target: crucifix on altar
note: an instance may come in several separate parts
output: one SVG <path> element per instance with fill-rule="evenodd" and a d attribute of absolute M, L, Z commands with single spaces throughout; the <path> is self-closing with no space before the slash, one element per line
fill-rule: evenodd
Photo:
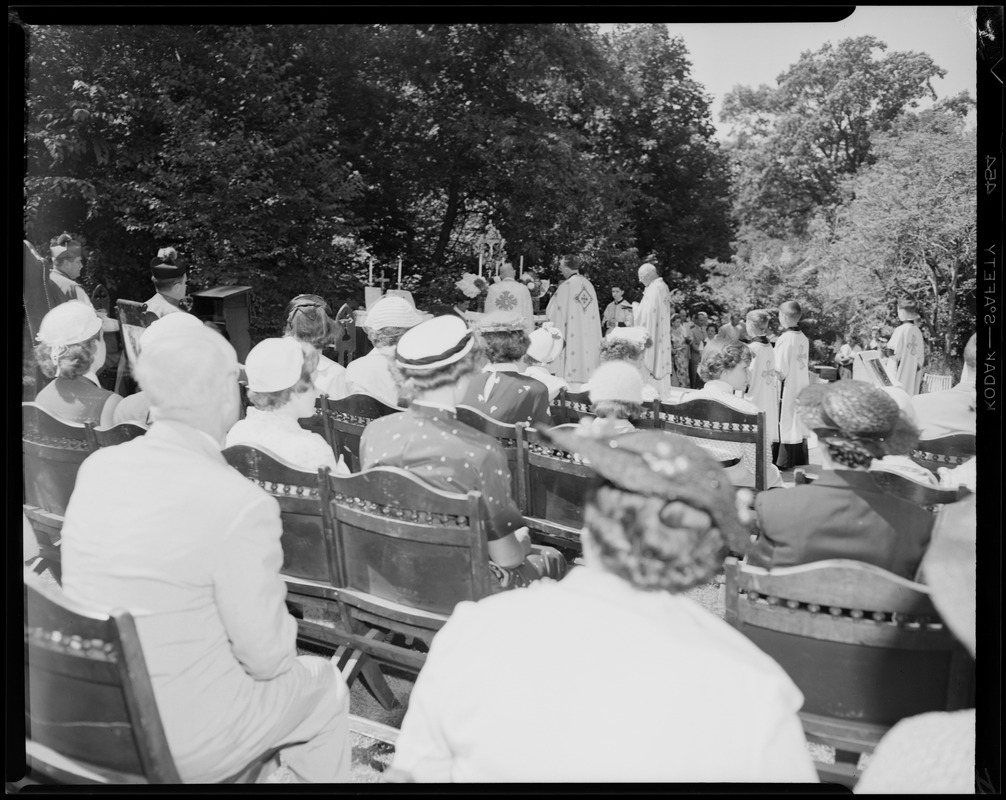
<path fill-rule="evenodd" d="M 475 240 L 476 248 L 479 258 L 479 277 L 483 276 L 484 263 L 486 264 L 490 274 L 498 275 L 500 268 L 505 260 L 505 252 L 504 248 L 506 241 L 495 227 L 490 220 L 484 232 Z"/>

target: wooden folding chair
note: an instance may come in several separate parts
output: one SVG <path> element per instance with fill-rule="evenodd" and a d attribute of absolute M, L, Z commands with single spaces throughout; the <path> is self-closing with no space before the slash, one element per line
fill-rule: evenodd
<path fill-rule="evenodd" d="M 47 512 L 60 515 L 64 514 L 81 464 L 93 451 L 85 425 L 67 422 L 54 417 L 33 402 L 23 402 L 22 407 L 22 442 L 24 487 L 23 502 Z"/>
<path fill-rule="evenodd" d="M 949 488 L 931 485 L 902 474 L 882 470 L 872 469 L 869 473 L 877 485 L 886 492 L 935 512 L 941 505 L 956 502 L 971 492 L 964 487 Z"/>
<path fill-rule="evenodd" d="M 40 585 L 30 571 L 25 574 L 26 601 L 24 630 L 25 648 L 26 692 L 25 702 L 26 758 L 31 781 L 61 784 L 168 784 L 181 782 L 166 739 L 133 616 L 123 609 L 107 613 L 69 601 L 60 590 Z M 280 748 L 271 748 L 223 783 L 253 783 L 264 765 L 273 760 Z"/>
<path fill-rule="evenodd" d="M 348 304 L 344 304 L 338 311 L 335 317 L 336 328 L 335 343 L 336 356 L 334 360 L 343 366 L 347 366 L 354 356 L 356 349 L 356 327 L 353 313 Z"/>
<path fill-rule="evenodd" d="M 528 429 L 525 423 L 508 424 L 500 422 L 486 415 L 478 409 L 460 404 L 457 408 L 458 420 L 496 439 L 505 453 L 511 480 L 511 496 L 523 514 L 527 509 L 526 481 L 523 475 L 523 465 L 520 459 L 521 440 Z"/>
<path fill-rule="evenodd" d="M 589 390 L 574 392 L 564 389 L 560 394 L 562 399 L 564 414 L 561 424 L 570 424 L 579 422 L 584 418 L 589 418 L 593 417 L 589 395 Z"/>
<path fill-rule="evenodd" d="M 781 665 L 805 696 L 800 716 L 808 739 L 836 748 L 835 765 L 816 764 L 821 780 L 855 785 L 859 754 L 872 752 L 885 732 L 902 718 L 930 711 L 955 710 L 974 706 L 974 663 L 940 619 L 926 587 L 869 564 L 840 559 L 772 570 L 759 569 L 730 557 L 726 561 L 726 619 Z"/>
<path fill-rule="evenodd" d="M 86 430 L 86 434 L 92 449 L 96 450 L 103 447 L 113 446 L 124 443 L 143 435 L 148 431 L 148 427 L 139 423 L 126 421 L 113 426 L 99 427 L 89 423 Z"/>
<path fill-rule="evenodd" d="M 939 391 L 945 391 L 951 389 L 953 384 L 953 380 L 952 376 L 946 375 L 938 375 L 930 373 L 924 373 L 921 381 L 920 394 Z"/>
<path fill-rule="evenodd" d="M 760 491 L 767 488 L 766 476 L 769 456 L 766 440 L 765 412 L 747 413 L 736 409 L 714 398 L 697 398 L 677 403 L 658 403 L 657 410 L 661 429 L 682 435 L 719 456 L 726 445 L 729 452 L 736 452 L 742 460 L 752 460 L 755 474 L 755 489 Z"/>
<path fill-rule="evenodd" d="M 234 445 L 223 450 L 223 455 L 230 465 L 276 499 L 281 510 L 283 563 L 281 570 L 287 589 L 287 601 L 298 613 L 298 633 L 302 641 L 313 641 L 312 632 L 327 626 L 323 623 L 306 619 L 305 611 L 312 610 L 338 618 L 337 591 L 339 573 L 330 539 L 324 532 L 318 472 L 300 470 L 273 453 L 247 445 Z M 348 659 L 354 655 L 345 648 L 337 659 L 348 681 L 361 676 L 373 695 L 386 708 L 392 708 L 394 696 L 378 669 L 366 660 L 358 658 L 351 669 L 347 670 Z"/>
<path fill-rule="evenodd" d="M 397 407 L 389 406 L 376 398 L 365 394 L 353 394 L 337 400 L 326 398 L 323 408 L 324 415 L 327 420 L 325 430 L 335 454 L 344 458 L 346 464 L 352 472 L 358 472 L 360 468 L 359 446 L 363 431 L 367 424 L 374 419 L 404 410 Z"/>
<path fill-rule="evenodd" d="M 30 525 L 39 550 L 37 559 L 29 559 L 33 573 L 40 574 L 48 570 L 57 583 L 61 583 L 61 530 L 64 523 L 64 516 L 47 512 L 35 506 L 23 504 L 23 512 Z"/>
<path fill-rule="evenodd" d="M 960 465 L 976 455 L 976 436 L 972 434 L 951 434 L 943 436 L 920 440 L 916 448 L 911 452 L 911 457 L 914 462 L 930 470 L 935 474 L 940 467 L 952 468 Z"/>
<path fill-rule="evenodd" d="M 118 394 L 124 394 L 123 388 L 127 380 L 131 380 L 132 370 L 136 362 L 139 351 L 139 341 L 144 329 L 157 319 L 156 315 L 147 311 L 146 304 L 128 300 L 121 299 L 116 302 L 122 345 L 114 390 Z"/>
<path fill-rule="evenodd" d="M 560 548 L 568 558 L 582 553 L 581 535 L 585 500 L 588 490 L 598 482 L 597 474 L 574 454 L 557 447 L 538 432 L 532 429 L 526 431 L 521 443 L 521 463 L 525 477 L 528 508 L 524 515 L 532 537 L 535 541 Z"/>
<path fill-rule="evenodd" d="M 314 630 L 319 645 L 343 646 L 348 635 L 350 647 L 384 664 L 418 673 L 425 662 L 427 649 L 458 603 L 467 600 L 476 601 L 493 593 L 486 534 L 487 514 L 479 492 L 451 493 L 433 488 L 405 470 L 393 467 L 376 467 L 351 476 L 325 474 L 322 486 L 324 521 L 338 567 L 337 602 L 345 629 L 337 631 Z"/>

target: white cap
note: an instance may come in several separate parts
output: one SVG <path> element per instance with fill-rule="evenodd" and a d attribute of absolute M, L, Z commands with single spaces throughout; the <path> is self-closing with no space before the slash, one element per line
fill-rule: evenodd
<path fill-rule="evenodd" d="M 471 351 L 474 345 L 474 338 L 463 320 L 453 314 L 433 318 L 414 327 L 405 333 L 399 341 L 396 350 L 396 363 L 401 367 L 412 370 L 432 370 L 458 361 Z"/>
<path fill-rule="evenodd" d="M 50 310 L 44 317 L 40 325 L 36 340 L 51 347 L 59 347 L 83 342 L 89 340 L 101 330 L 102 321 L 93 308 L 80 301 L 73 300 L 62 303 Z"/>
<path fill-rule="evenodd" d="M 371 330 L 379 330 L 387 328 L 411 328 L 428 318 L 420 313 L 404 298 L 397 296 L 386 296 L 375 303 L 368 312 L 364 323 L 364 327 Z"/>
<path fill-rule="evenodd" d="M 530 344 L 527 351 L 527 355 L 543 365 L 555 360 L 561 352 L 564 345 L 564 340 L 561 332 L 552 325 L 544 325 L 534 330 L 530 335 Z"/>
<path fill-rule="evenodd" d="M 253 348 L 246 357 L 245 368 L 249 390 L 257 392 L 272 392 L 285 390 L 295 385 L 301 376 L 304 359 L 304 352 L 299 342 L 289 337 L 265 339 Z"/>
<path fill-rule="evenodd" d="M 594 371 L 589 380 L 589 398 L 592 403 L 608 400 L 612 400 L 638 404 L 642 404 L 643 379 L 638 369 L 630 363 L 623 361 L 610 361 L 602 364 Z"/>

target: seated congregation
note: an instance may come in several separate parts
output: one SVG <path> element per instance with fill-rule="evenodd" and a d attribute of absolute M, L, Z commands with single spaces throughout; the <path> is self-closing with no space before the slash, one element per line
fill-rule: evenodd
<path fill-rule="evenodd" d="M 433 315 L 389 294 L 372 304 L 362 322 L 373 349 L 344 366 L 324 355 L 336 331 L 327 302 L 316 294 L 293 297 L 286 309 L 284 336 L 259 341 L 239 365 L 235 348 L 216 330 L 171 303 L 139 338 L 132 366 L 139 391 L 124 398 L 97 386 L 91 365 L 103 363 L 100 317 L 74 300 L 55 307 L 42 322 L 35 352 L 39 367 L 53 379 L 33 403 L 51 416 L 94 432 L 116 424 L 141 426 L 141 435 L 113 446 L 98 446 L 81 461 L 65 514 L 57 514 L 62 603 L 104 614 L 120 609 L 132 616 L 176 779 L 186 783 L 224 782 L 263 755 L 276 752 L 279 767 L 258 779 L 339 784 L 350 780 L 350 682 L 359 676 L 377 697 L 388 699 L 379 665 L 394 666 L 394 649 L 415 647 L 406 664 L 418 674 L 398 740 L 390 780 L 433 782 L 817 782 L 804 708 L 806 687 L 729 618 L 724 622 L 687 593 L 703 586 L 722 593 L 725 564 L 785 576 L 787 570 L 834 560 L 870 565 L 926 596 L 931 578 L 959 549 L 935 545 L 959 536 L 966 523 L 949 514 L 941 535 L 934 507 L 893 490 L 886 458 L 914 459 L 921 448 L 918 423 L 888 392 L 858 380 L 813 381 L 788 349 L 800 347 L 799 306 L 779 309 L 783 356 L 767 344 L 768 311 L 749 314 L 744 335 L 734 335 L 741 317 L 705 339 L 695 370 L 702 386 L 654 380 L 653 337 L 644 326 L 614 325 L 599 348 L 600 362 L 586 380 L 574 386 L 551 369 L 563 351 L 563 334 L 550 324 L 531 329 L 525 314 Z M 559 546 L 533 523 L 533 453 L 551 451 L 586 473 L 572 502 L 582 523 Z M 392 592 L 394 581 L 418 562 L 416 541 L 444 545 L 460 530 L 483 563 L 473 565 L 454 550 L 435 569 L 464 571 L 482 589 L 451 597 L 453 581 L 434 571 L 415 580 L 408 591 Z M 357 609 L 332 635 L 333 658 L 298 655 L 298 642 L 310 639 L 298 598 L 325 605 L 336 617 Z M 342 487 L 421 486 L 425 500 L 468 501 L 469 515 L 409 509 L 410 498 L 368 495 L 365 502 Z M 229 465 L 225 450 L 243 446 L 260 452 L 285 470 L 283 480 L 244 475 Z M 291 576 L 307 531 L 328 582 Z M 873 787 L 899 769 L 895 744 L 878 746 Z M 370 398 L 371 418 L 354 411 L 337 431 L 334 411 L 354 398 Z M 510 700 L 471 678 L 487 674 L 518 689 Z M 932 580 L 935 606 L 961 583 Z M 918 466 L 949 487 L 974 480 Z M 946 625 L 968 642 L 967 620 L 952 612 Z M 615 679 L 610 657 L 628 667 L 628 679 Z M 170 256 L 158 255 L 159 274 L 171 274 Z M 449 610 L 435 626 L 428 620 L 445 602 Z M 816 474 L 794 481 L 793 465 Z M 422 577 L 437 597 L 422 597 Z"/>

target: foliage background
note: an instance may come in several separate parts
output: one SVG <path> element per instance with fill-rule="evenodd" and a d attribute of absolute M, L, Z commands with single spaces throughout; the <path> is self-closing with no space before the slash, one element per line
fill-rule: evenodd
<path fill-rule="evenodd" d="M 893 52 L 872 36 L 805 53 L 770 86 L 739 86 L 725 99 L 722 117 L 732 128 L 725 142 L 715 139 L 708 93 L 692 79 L 686 43 L 659 24 L 618 25 L 603 35 L 595 24 L 25 26 L 28 57 L 25 200 L 25 235 L 41 251 L 65 229 L 85 243 L 85 288 L 104 282 L 114 298 L 146 299 L 152 293 L 147 265 L 160 246 L 173 245 L 192 263 L 192 289 L 236 282 L 253 286 L 253 339 L 279 333 L 283 306 L 297 292 L 321 293 L 334 306 L 361 300 L 369 262 L 392 281 L 403 258 L 405 281 L 421 305 L 453 301 L 455 279 L 478 268 L 473 241 L 491 220 L 507 241 L 507 258 L 557 283 L 559 255 L 578 253 L 603 302 L 616 283 L 638 300 L 636 269 L 645 258 L 657 264 L 685 307 L 719 313 L 774 306 L 792 296 L 804 303 L 806 328 L 826 361 L 828 348 L 846 333 L 866 334 L 872 322 L 894 329 L 898 296 L 909 294 L 923 303 L 931 363 L 952 361 L 975 326 L 975 137 L 962 123 L 972 98 L 953 96 L 921 112 L 919 102 L 936 98 L 929 82 L 944 72 L 926 54 Z"/>

